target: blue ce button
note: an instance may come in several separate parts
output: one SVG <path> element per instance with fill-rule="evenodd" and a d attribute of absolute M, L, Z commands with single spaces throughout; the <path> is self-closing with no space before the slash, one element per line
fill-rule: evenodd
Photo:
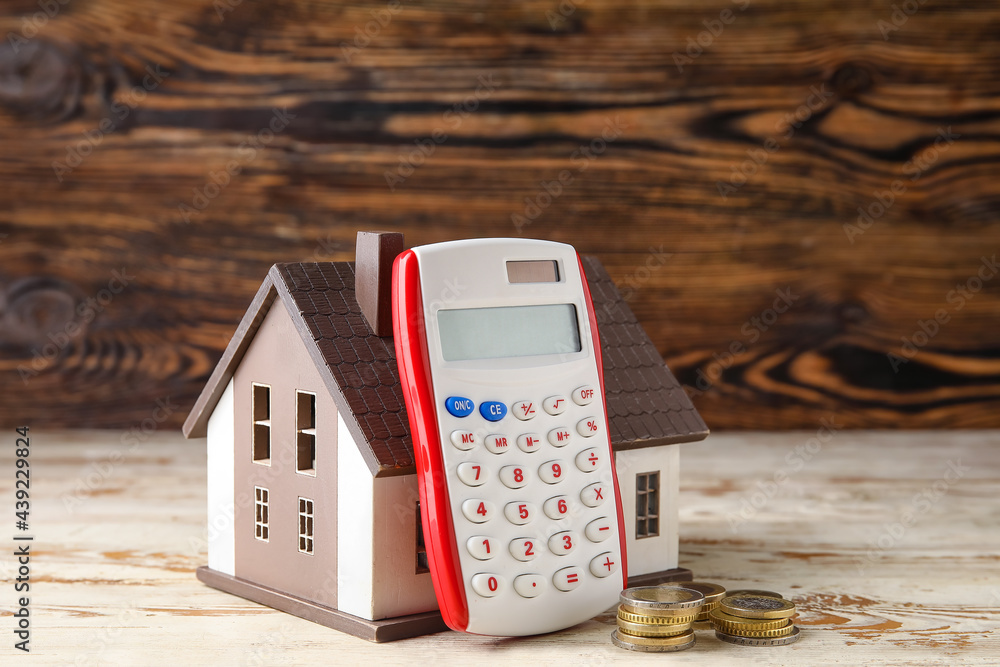
<path fill-rule="evenodd" d="M 495 422 L 500 420 L 507 414 L 507 408 L 504 403 L 493 401 L 485 401 L 480 404 L 480 414 L 489 421 Z"/>
<path fill-rule="evenodd" d="M 450 396 L 445 401 L 445 407 L 450 414 L 456 417 L 465 417 L 472 413 L 474 409 L 474 404 L 472 400 L 467 398 L 455 396 Z"/>

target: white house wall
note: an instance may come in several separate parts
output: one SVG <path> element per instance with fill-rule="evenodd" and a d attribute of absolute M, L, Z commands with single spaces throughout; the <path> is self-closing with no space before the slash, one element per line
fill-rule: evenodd
<path fill-rule="evenodd" d="M 639 575 L 662 571 L 678 567 L 678 516 L 677 503 L 679 487 L 679 445 L 663 446 L 621 451 L 617 452 L 615 460 L 623 506 L 629 575 Z M 636 474 L 660 471 L 660 504 L 659 509 L 660 533 L 657 537 L 636 538 Z"/>
<path fill-rule="evenodd" d="M 342 611 L 365 619 L 374 620 L 374 556 L 373 511 L 375 506 L 374 485 L 375 480 L 363 459 L 342 417 L 338 413 L 338 443 L 337 460 L 338 506 L 337 572 L 338 608 Z"/>
<path fill-rule="evenodd" d="M 234 468 L 234 384 L 231 379 L 208 421 L 207 429 L 208 509 L 208 567 L 216 571 L 235 576 L 235 531 L 234 508 L 235 489 Z"/>

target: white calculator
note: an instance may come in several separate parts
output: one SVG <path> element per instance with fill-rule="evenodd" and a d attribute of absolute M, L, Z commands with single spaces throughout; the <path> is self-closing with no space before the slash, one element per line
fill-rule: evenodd
<path fill-rule="evenodd" d="M 396 352 L 415 452 L 425 545 L 437 599 L 445 622 L 453 629 L 482 635 L 513 636 L 545 633 L 575 625 L 613 607 L 626 584 L 626 560 L 622 513 L 605 410 L 600 344 L 589 289 L 576 251 L 567 244 L 523 239 L 476 239 L 415 247 L 397 257 L 393 273 L 393 320 Z"/>

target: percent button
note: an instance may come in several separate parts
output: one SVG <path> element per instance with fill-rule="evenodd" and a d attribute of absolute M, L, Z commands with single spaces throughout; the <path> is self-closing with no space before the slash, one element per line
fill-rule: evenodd
<path fill-rule="evenodd" d="M 592 437 L 599 431 L 599 420 L 595 417 L 591 416 L 579 421 L 576 426 L 576 429 L 579 434 L 584 437 Z"/>

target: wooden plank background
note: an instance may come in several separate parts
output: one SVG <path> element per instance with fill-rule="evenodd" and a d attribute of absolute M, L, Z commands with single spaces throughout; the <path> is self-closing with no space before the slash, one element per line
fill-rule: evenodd
<path fill-rule="evenodd" d="M 1000 283 L 991 259 L 1000 247 L 1000 8 L 994 3 L 811 1 L 613 2 L 602 0 L 304 2 L 239 0 L 17 0 L 0 3 L 0 208 L 0 424 L 130 427 L 157 413 L 168 428 L 180 425 L 271 262 L 351 259 L 357 229 L 403 230 L 410 245 L 474 236 L 529 236 L 569 242 L 602 259 L 712 429 L 813 427 L 828 412 L 848 427 L 1000 427 Z"/>

